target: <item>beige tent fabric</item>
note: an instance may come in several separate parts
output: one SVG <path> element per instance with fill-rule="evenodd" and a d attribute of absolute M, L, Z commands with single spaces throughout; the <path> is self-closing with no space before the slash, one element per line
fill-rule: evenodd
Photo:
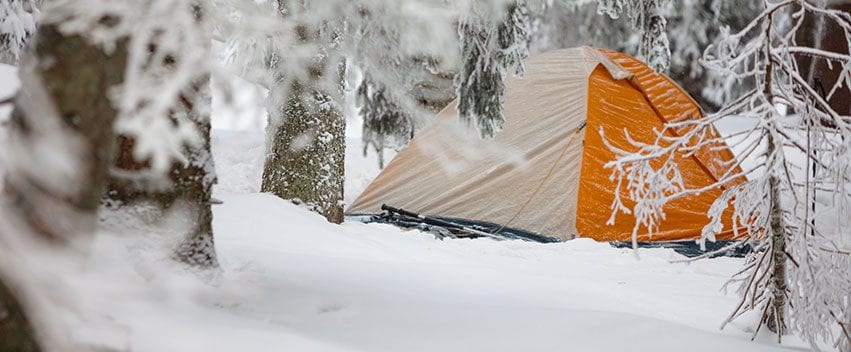
<path fill-rule="evenodd" d="M 473 129 L 462 126 L 457 115 L 455 102 L 439 113 L 434 122 L 415 137 L 411 144 L 399 153 L 348 209 L 348 213 L 379 213 L 382 203 L 423 214 L 486 221 L 502 225 L 515 218 L 508 226 L 559 237 L 564 241 L 576 236 L 575 219 L 579 177 L 581 166 L 583 132 L 570 138 L 586 118 L 588 77 L 598 64 L 603 64 L 616 79 L 627 78 L 629 73 L 595 49 L 583 47 L 549 52 L 527 60 L 524 78 L 508 78 L 504 108 L 506 122 L 503 130 L 492 139 L 481 140 Z M 563 151 L 565 152 L 552 174 L 529 204 L 518 214 L 523 204 L 532 196 Z"/>

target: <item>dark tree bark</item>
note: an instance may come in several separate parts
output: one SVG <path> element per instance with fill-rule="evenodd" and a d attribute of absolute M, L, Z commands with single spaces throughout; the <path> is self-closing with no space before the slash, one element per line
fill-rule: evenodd
<path fill-rule="evenodd" d="M 276 82 L 291 82 L 271 86 L 269 95 L 272 102 L 279 105 L 270 111 L 267 129 L 267 151 L 260 191 L 272 193 L 279 197 L 305 205 L 334 223 L 343 223 L 343 200 L 345 149 L 345 119 L 330 95 L 316 87 L 318 82 L 328 78 L 327 74 L 335 75 L 341 83 L 346 67 L 342 64 L 335 68 L 334 62 L 329 62 L 326 50 L 333 50 L 333 40 L 325 43 L 321 39 L 322 33 L 310 24 L 301 24 L 293 28 L 300 44 L 316 44 L 320 50 L 316 58 L 324 57 L 305 67 L 308 81 L 290 81 L 285 77 L 277 77 Z M 277 0 L 281 17 L 292 16 L 294 12 L 307 6 L 305 2 L 291 2 L 284 0 Z M 283 65 L 290 64 L 283 62 L 272 65 Z"/>
<path fill-rule="evenodd" d="M 10 289 L 0 279 L 0 351 L 31 352 L 35 352 L 42 351 L 37 341 L 36 336 L 31 324 L 26 317 L 22 308 Z"/>
<path fill-rule="evenodd" d="M 771 204 L 770 225 L 772 266 L 768 269 L 770 273 L 770 281 L 772 292 L 771 305 L 765 318 L 765 323 L 769 330 L 776 333 L 780 336 L 786 333 L 786 293 L 787 289 L 786 280 L 786 235 L 785 228 L 783 224 L 782 213 L 780 202 L 780 180 L 775 175 L 769 178 L 769 185 L 771 193 Z M 769 137 L 768 145 L 769 149 L 773 149 L 773 138 Z"/>
<path fill-rule="evenodd" d="M 183 200 L 184 206 L 188 213 L 191 224 L 184 241 L 178 249 L 177 255 L 180 260 L 188 264 L 206 267 L 219 267 L 214 245 L 214 240 L 212 224 L 212 187 L 217 181 L 214 169 L 214 165 L 211 150 L 211 134 L 210 116 L 199 116 L 199 110 L 194 108 L 190 114 L 195 122 L 202 139 L 199 145 L 187 147 L 187 155 L 189 163 L 173 170 L 175 182 L 175 193 L 178 193 L 178 198 Z M 206 105 L 210 103 L 210 97 L 208 92 L 209 78 L 204 81 L 203 93 Z"/>
<path fill-rule="evenodd" d="M 281 91 L 273 87 L 270 94 L 278 94 L 277 99 L 286 104 L 270 114 L 269 135 L 272 139 L 267 142 L 269 146 L 263 173 L 261 191 L 272 193 L 282 198 L 305 204 L 324 216 L 331 222 L 340 224 L 343 220 L 343 192 L 345 137 L 345 122 L 341 113 L 331 101 L 330 97 L 308 86 L 295 82 L 285 97 Z"/>
<path fill-rule="evenodd" d="M 21 73 L 22 86 L 11 121 L 10 132 L 10 146 L 15 152 L 14 163 L 6 176 L 6 190 L 14 208 L 35 233 L 51 240 L 76 237 L 94 231 L 101 196 L 106 185 L 108 167 L 113 154 L 114 136 L 112 126 L 117 114 L 108 95 L 109 89 L 122 81 L 126 58 L 122 43 L 110 55 L 78 36 L 64 36 L 51 26 L 43 26 L 38 33 L 33 58 L 26 62 Z M 58 172 L 54 160 L 58 157 L 64 157 L 68 164 Z"/>
<path fill-rule="evenodd" d="M 210 76 L 206 75 L 198 80 L 184 91 L 178 104 L 170 110 L 174 117 L 185 114 L 192 121 L 202 139 L 196 144 L 183 146 L 186 163 L 174 162 L 166 175 L 152 174 L 149 160 L 138 160 L 133 156 L 134 140 L 128 136 L 118 136 L 118 150 L 113 164 L 114 170 L 110 178 L 106 199 L 116 201 L 119 206 L 130 206 L 137 202 L 153 203 L 163 210 L 182 212 L 181 217 L 186 220 L 183 240 L 176 250 L 177 259 L 190 265 L 202 267 L 218 267 L 213 237 L 211 200 L 212 188 L 216 182 L 216 178 L 210 143 L 210 110 L 211 98 L 209 90 Z M 200 21 L 203 17 L 202 7 L 196 2 L 193 6 L 195 18 Z"/>
<path fill-rule="evenodd" d="M 173 210 L 185 212 L 182 216 L 188 222 L 183 243 L 176 250 L 177 258 L 187 264 L 205 267 L 218 267 L 213 240 L 211 199 L 212 187 L 216 181 L 210 143 L 210 115 L 200 115 L 209 109 L 197 108 L 193 103 L 209 104 L 210 97 L 208 91 L 209 77 L 206 77 L 188 91 L 198 99 L 182 99 L 180 106 L 174 112 L 186 112 L 195 124 L 201 138 L 199 144 L 185 146 L 185 155 L 187 163 L 174 162 L 166 175 L 153 174 L 148 160 L 140 161 L 133 157 L 134 139 L 128 136 L 119 136 L 117 140 L 118 147 L 113 164 L 113 171 L 110 175 L 106 199 L 120 207 L 129 206 L 142 202 L 152 203 L 162 210 Z"/>
<path fill-rule="evenodd" d="M 818 48 L 836 53 L 847 53 L 849 49 L 842 30 L 835 21 L 823 19 L 821 15 L 808 13 L 803 24 L 796 34 L 800 46 Z M 829 63 L 824 59 L 806 55 L 796 57 L 803 78 L 807 79 L 809 84 L 826 98 L 828 91 L 837 81 L 843 69 L 841 64 L 836 62 Z M 827 101 L 832 109 L 841 115 L 851 115 L 851 92 L 847 89 L 838 89 Z M 851 0 L 832 1 L 826 7 L 851 13 Z"/>
<path fill-rule="evenodd" d="M 74 243 L 91 235 L 96 228 L 98 207 L 106 182 L 108 165 L 112 157 L 114 138 L 112 127 L 117 113 L 107 95 L 110 88 L 122 82 L 127 58 L 123 43 L 119 43 L 110 55 L 80 36 L 62 34 L 52 25 L 40 27 L 31 56 L 24 59 L 20 73 L 22 85 L 10 123 L 8 146 L 14 159 L 8 165 L 5 188 L 9 213 L 16 226 L 17 235 L 35 237 L 49 245 L 62 246 Z M 14 295 L 16 283 L 5 278 L 0 284 L 0 351 L 38 351 L 39 347 L 30 321 L 25 315 L 26 302 Z"/>

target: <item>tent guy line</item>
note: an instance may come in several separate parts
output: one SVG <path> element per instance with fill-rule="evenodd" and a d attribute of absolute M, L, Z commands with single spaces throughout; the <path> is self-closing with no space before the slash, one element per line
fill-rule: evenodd
<path fill-rule="evenodd" d="M 494 232 L 494 234 L 500 233 L 503 229 L 511 224 L 525 209 L 542 188 L 544 184 L 552 175 L 556 167 L 561 161 L 575 139 L 586 126 L 586 122 L 584 119 L 581 123 L 570 136 L 561 152 L 556 160 L 552 165 L 547 173 L 526 201 L 510 219 Z"/>

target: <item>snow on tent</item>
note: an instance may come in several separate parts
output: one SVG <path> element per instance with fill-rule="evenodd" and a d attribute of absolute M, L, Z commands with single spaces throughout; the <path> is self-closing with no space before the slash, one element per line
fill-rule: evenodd
<path fill-rule="evenodd" d="M 608 225 L 616 184 L 605 165 L 615 155 L 604 143 L 600 130 L 614 147 L 634 151 L 625 134 L 638 141 L 653 142 L 664 123 L 701 118 L 701 109 L 683 90 L 664 75 L 656 73 L 639 60 L 621 53 L 585 47 L 548 52 L 527 60 L 523 78 L 508 77 L 504 106 L 505 126 L 493 139 L 481 139 L 476 132 L 460 123 L 455 103 L 447 107 L 402 150 L 348 208 L 348 214 L 380 214 L 384 204 L 412 213 L 407 220 L 416 222 L 418 214 L 489 233 L 529 235 L 558 240 L 586 237 L 601 241 L 630 242 L 635 220 L 630 214 L 618 214 L 613 225 Z M 706 212 L 722 190 L 712 189 L 667 203 L 666 219 L 655 233 L 640 232 L 637 239 L 643 242 L 696 240 L 708 221 Z M 691 155 L 678 155 L 685 185 L 692 188 L 710 184 L 727 171 L 724 162 L 735 158 L 726 145 L 710 145 Z M 717 239 L 732 238 L 731 213 L 729 209 L 723 216 L 724 231 Z"/>

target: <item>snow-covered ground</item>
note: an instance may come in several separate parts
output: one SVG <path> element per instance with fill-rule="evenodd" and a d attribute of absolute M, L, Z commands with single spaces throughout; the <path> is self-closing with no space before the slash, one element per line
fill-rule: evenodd
<path fill-rule="evenodd" d="M 727 277 L 742 267 L 742 259 L 718 258 L 688 264 L 670 262 L 683 258 L 669 249 L 642 249 L 637 253 L 584 239 L 555 244 L 487 240 L 438 240 L 426 233 L 401 230 L 388 225 L 347 222 L 341 225 L 327 223 L 322 217 L 270 195 L 258 193 L 264 151 L 259 124 L 246 124 L 239 131 L 213 130 L 213 151 L 219 176 L 214 195 L 225 203 L 214 207 L 214 229 L 222 270 L 214 276 L 189 273 L 168 259 L 167 244 L 176 240 L 167 227 L 142 224 L 136 219 L 106 214 L 104 228 L 96 237 L 84 262 L 68 266 L 55 257 L 29 258 L 33 265 L 21 265 L 22 274 L 42 277 L 51 291 L 38 293 L 37 302 L 61 302 L 49 307 L 52 336 L 108 351 L 622 351 L 777 351 L 801 349 L 801 344 L 790 337 L 779 347 L 765 332 L 750 342 L 752 321 L 745 317 L 719 332 L 719 325 L 737 302 L 736 294 L 720 290 Z M 350 202 L 378 171 L 375 156 L 363 157 L 358 139 L 348 139 L 346 198 Z"/>
<path fill-rule="evenodd" d="M 147 233 L 148 239 L 132 241 L 108 231 L 101 234 L 84 269 L 63 271 L 63 292 L 70 292 L 76 316 L 65 325 L 74 324 L 73 339 L 83 343 L 122 350 L 145 351 L 538 351 L 569 350 L 592 351 L 779 351 L 796 349 L 776 346 L 770 336 L 762 335 L 752 343 L 746 319 L 719 332 L 718 325 L 736 302 L 735 296 L 718 291 L 727 276 L 742 265 L 740 259 L 722 258 L 688 264 L 671 264 L 670 260 L 682 257 L 666 249 L 640 250 L 640 260 L 628 249 L 617 249 L 585 239 L 557 244 L 483 240 L 438 240 L 427 234 L 381 225 L 353 223 L 329 224 L 319 216 L 267 194 L 219 194 L 224 203 L 215 207 L 215 232 L 222 270 L 216 278 L 203 280 L 178 269 L 156 253 L 164 233 Z"/>
<path fill-rule="evenodd" d="M 727 277 L 742 266 L 741 259 L 721 258 L 686 264 L 669 262 L 683 257 L 667 249 L 640 250 L 640 260 L 633 252 L 584 239 L 558 244 L 539 244 L 516 241 L 466 240 L 436 240 L 433 236 L 415 231 L 403 231 L 388 225 L 349 223 L 341 225 L 327 224 L 321 217 L 269 195 L 240 192 L 256 186 L 262 159 L 254 159 L 261 146 L 262 133 L 214 131 L 214 154 L 224 178 L 216 194 L 225 203 L 214 208 L 217 245 L 224 269 L 223 281 L 250 283 L 222 314 L 231 315 L 220 324 L 241 326 L 255 324 L 264 341 L 278 341 L 270 347 L 287 345 L 295 335 L 303 345 L 293 350 L 431 351 L 606 350 L 670 351 L 691 350 L 780 350 L 768 336 L 751 343 L 748 319 L 719 332 L 718 327 L 737 301 L 735 295 L 719 291 Z M 347 172 L 350 177 L 366 179 L 376 171 L 375 160 L 362 158 L 358 147 L 347 154 Z M 252 178 L 226 180 L 224 176 L 235 165 Z M 347 198 L 366 184 L 348 184 Z M 249 162 L 230 164 L 238 155 Z M 256 140 L 249 149 L 239 147 L 249 140 Z"/>

